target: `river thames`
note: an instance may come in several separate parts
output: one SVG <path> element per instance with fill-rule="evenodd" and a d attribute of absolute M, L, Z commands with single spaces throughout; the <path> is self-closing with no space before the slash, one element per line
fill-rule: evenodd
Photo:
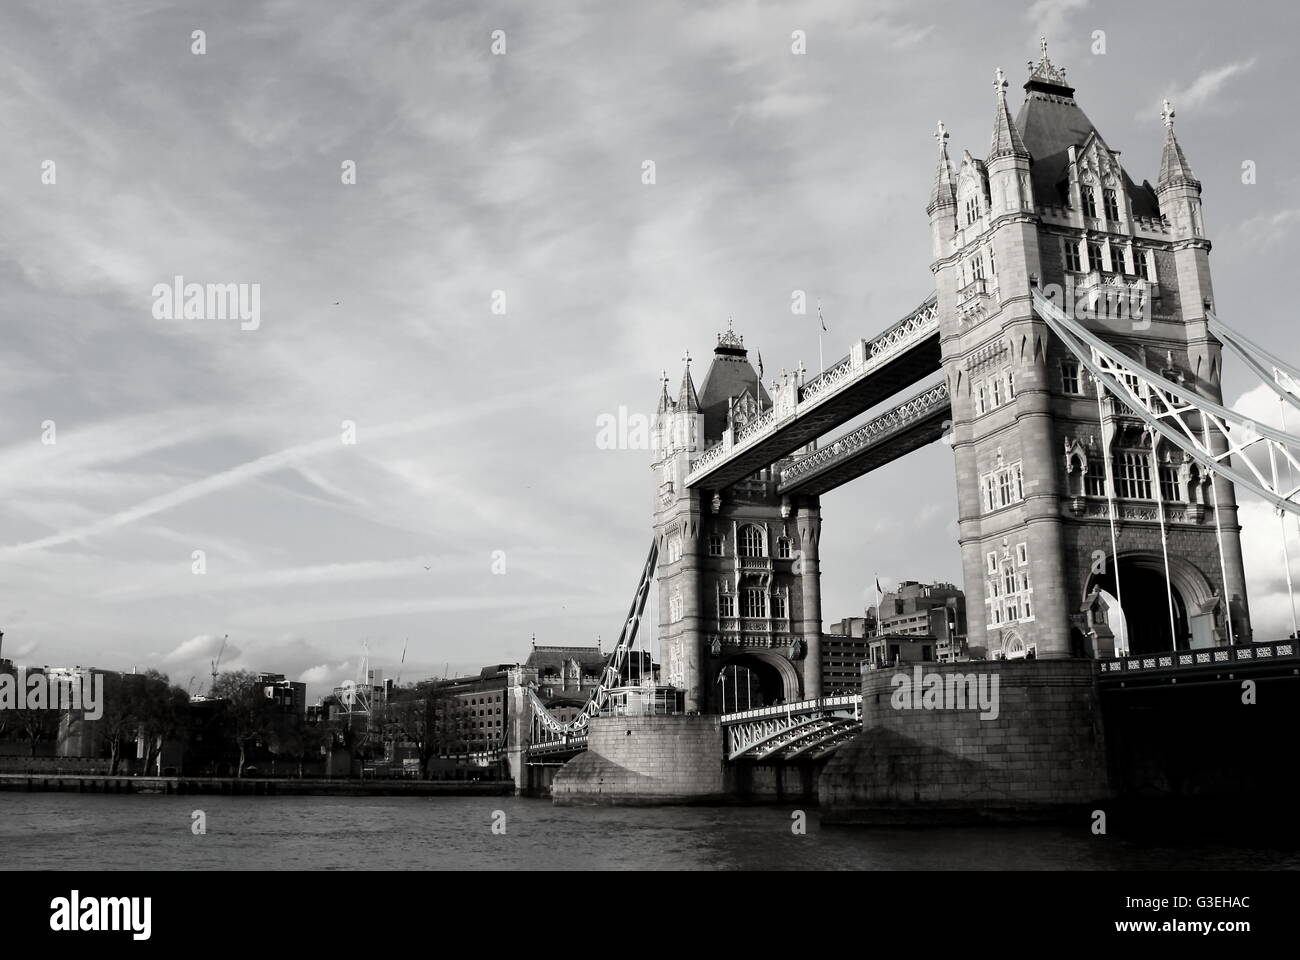
<path fill-rule="evenodd" d="M 125 796 L 0 793 L 0 869 L 344 870 L 349 869 L 602 869 L 606 870 L 1093 869 L 1300 869 L 1300 854 L 1292 846 L 1233 846 L 1186 837 L 1148 844 L 1061 827 L 877 828 L 821 827 L 816 809 L 807 810 L 807 834 L 792 833 L 792 807 L 555 807 L 547 800 L 515 798 L 352 798 L 318 797 Z M 207 832 L 197 836 L 192 829 L 194 811 L 203 810 Z"/>

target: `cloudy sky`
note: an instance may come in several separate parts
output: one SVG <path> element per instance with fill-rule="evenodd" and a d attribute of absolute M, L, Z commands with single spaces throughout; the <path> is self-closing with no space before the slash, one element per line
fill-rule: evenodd
<path fill-rule="evenodd" d="M 1295 359 L 1293 310 L 1271 293 L 1294 270 L 1300 227 L 1299 137 L 1287 110 L 1298 15 L 1292 4 L 1041 2 L 573 3 L 326 3 L 10 2 L 0 8 L 0 403 L 0 619 L 6 655 L 29 663 L 158 666 L 198 690 L 220 636 L 230 634 L 226 665 L 281 671 L 322 687 L 354 675 L 364 641 L 383 672 L 408 679 L 526 657 L 530 641 L 579 645 L 616 636 L 648 546 L 652 481 L 646 451 L 600 449 L 597 418 L 652 413 L 661 367 L 679 377 L 683 349 L 703 358 L 729 315 L 772 370 L 817 362 L 816 320 L 790 314 L 792 290 L 824 301 L 828 362 L 914 307 L 929 293 L 927 203 L 937 119 L 946 121 L 955 155 L 987 152 L 997 66 L 1018 86 L 1044 32 L 1088 113 L 1137 180 L 1155 178 L 1162 140 L 1159 98 L 1174 99 L 1181 142 L 1203 185 L 1220 316 Z M 828 620 L 860 613 L 874 577 L 960 580 L 951 453 L 938 445 L 824 498 L 824 609 Z M 238 319 L 157 318 L 152 289 L 180 274 L 189 282 L 260 284 L 260 326 L 243 330 Z M 1259 504 L 1246 504 L 1248 568 L 1257 630 L 1290 629 L 1276 523 Z M 1230 368 L 1229 400 L 1262 407 L 1240 368 Z M 793 30 L 806 31 L 807 55 L 791 54 Z M 1242 161 L 1257 163 L 1257 184 L 1241 184 Z"/>

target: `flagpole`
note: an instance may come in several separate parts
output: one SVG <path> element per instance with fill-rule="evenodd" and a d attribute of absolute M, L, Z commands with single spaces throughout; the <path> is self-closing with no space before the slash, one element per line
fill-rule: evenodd
<path fill-rule="evenodd" d="M 819 341 L 819 360 L 820 372 L 824 373 L 825 369 L 822 342 L 822 335 L 825 329 L 824 320 L 822 314 L 821 303 L 818 299 L 818 307 L 819 329 L 818 335 Z"/>

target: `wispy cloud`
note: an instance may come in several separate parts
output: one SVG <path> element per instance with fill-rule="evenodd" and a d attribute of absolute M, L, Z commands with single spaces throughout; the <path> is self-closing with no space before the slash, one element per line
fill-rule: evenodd
<path fill-rule="evenodd" d="M 1035 38 L 1046 37 L 1054 49 L 1063 44 L 1066 39 L 1068 22 L 1072 15 L 1088 6 L 1088 0 L 1036 0 L 1026 12 L 1025 17 L 1034 25 Z"/>
<path fill-rule="evenodd" d="M 1252 57 L 1203 71 L 1189 85 L 1169 88 L 1165 95 L 1172 103 L 1176 111 L 1180 109 L 1192 110 L 1219 107 L 1223 106 L 1220 99 L 1229 81 L 1253 69 L 1258 58 Z M 1149 119 L 1154 109 L 1138 113 L 1139 119 Z"/>

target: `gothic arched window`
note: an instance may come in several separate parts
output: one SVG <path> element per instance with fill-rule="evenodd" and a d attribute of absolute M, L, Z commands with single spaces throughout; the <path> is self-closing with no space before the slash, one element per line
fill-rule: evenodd
<path fill-rule="evenodd" d="M 766 555 L 765 535 L 762 529 L 754 525 L 748 525 L 740 529 L 738 548 L 738 554 L 742 557 L 761 557 Z"/>

